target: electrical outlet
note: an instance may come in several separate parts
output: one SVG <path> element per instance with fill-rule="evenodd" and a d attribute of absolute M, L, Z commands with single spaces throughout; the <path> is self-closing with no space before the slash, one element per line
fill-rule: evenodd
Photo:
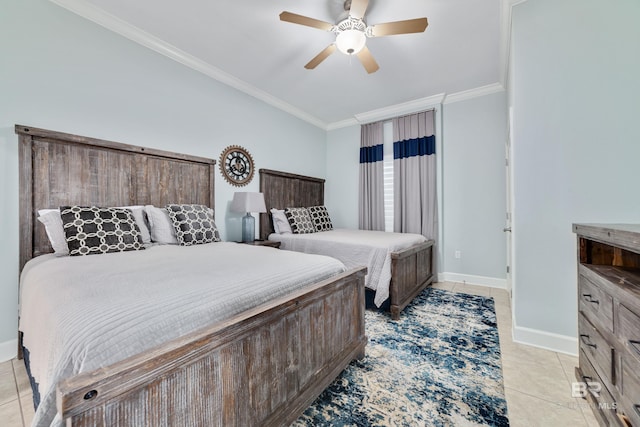
<path fill-rule="evenodd" d="M 456 250 L 454 254 L 454 255 L 456 259 L 460 259 L 461 257 L 461 252 L 460 250 Z"/>

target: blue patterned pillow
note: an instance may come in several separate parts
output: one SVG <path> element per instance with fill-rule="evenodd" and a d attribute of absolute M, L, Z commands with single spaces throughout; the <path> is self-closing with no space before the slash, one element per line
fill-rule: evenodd
<path fill-rule="evenodd" d="M 121 208 L 104 208 L 93 206 L 88 207 L 76 206 L 61 206 L 60 213 L 70 256 L 86 255 L 128 251 L 144 249 L 141 233 L 130 210 Z"/>
<path fill-rule="evenodd" d="M 215 242 L 221 241 L 213 216 L 213 210 L 203 205 L 183 204 L 167 204 L 166 208 L 173 223 L 176 233 L 177 240 L 180 245 L 185 246 Z"/>

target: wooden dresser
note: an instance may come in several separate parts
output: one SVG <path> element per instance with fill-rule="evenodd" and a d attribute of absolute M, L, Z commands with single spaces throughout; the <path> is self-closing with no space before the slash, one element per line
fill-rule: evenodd
<path fill-rule="evenodd" d="M 578 287 L 579 365 L 576 369 L 577 382 L 573 388 L 574 396 L 582 394 L 588 401 L 601 425 L 640 427 L 640 224 L 573 224 L 573 230 L 578 236 Z"/>

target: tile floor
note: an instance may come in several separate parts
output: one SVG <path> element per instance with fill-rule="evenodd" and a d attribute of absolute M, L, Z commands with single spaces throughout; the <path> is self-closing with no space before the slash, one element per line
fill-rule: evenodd
<path fill-rule="evenodd" d="M 513 427 L 544 426 L 598 426 L 585 400 L 571 398 L 571 384 L 574 380 L 574 367 L 577 363 L 577 358 L 563 354 L 514 343 L 512 338 L 510 302 L 506 291 L 497 289 L 458 283 L 443 282 L 435 284 L 434 287 L 454 291 L 493 297 L 495 301 L 502 355 L 502 363 L 505 391 L 510 422 Z M 34 413 L 29 382 L 22 361 L 14 360 L 0 363 L 0 425 L 7 427 L 26 427 L 30 425 Z"/>

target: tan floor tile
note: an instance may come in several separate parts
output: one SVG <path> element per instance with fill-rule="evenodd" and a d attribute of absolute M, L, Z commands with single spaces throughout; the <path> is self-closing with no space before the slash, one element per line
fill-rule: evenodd
<path fill-rule="evenodd" d="M 581 426 L 585 425 L 585 419 L 579 409 L 555 404 L 535 397 L 510 388 L 505 387 L 505 393 L 508 404 L 508 414 L 511 427 L 548 427 Z"/>
<path fill-rule="evenodd" d="M 513 343 L 513 338 L 511 326 L 510 328 L 499 323 L 499 328 L 498 333 L 501 346 L 501 354 L 503 354 L 510 349 L 505 347 L 509 344 Z"/>
<path fill-rule="evenodd" d="M 0 378 L 0 405 L 11 401 L 17 400 L 18 396 L 16 385 L 13 374 L 12 369 L 9 373 L 3 374 Z"/>
<path fill-rule="evenodd" d="M 575 369 L 578 364 L 578 357 L 561 353 L 557 353 L 557 356 L 562 366 L 568 381 L 570 383 L 577 381 L 575 374 Z M 599 425 L 588 402 L 583 399 L 578 399 L 578 405 L 582 412 L 585 419 L 586 426 L 592 427 L 596 427 Z"/>
<path fill-rule="evenodd" d="M 2 427 L 23 427 L 23 422 L 22 417 L 20 409 L 20 405 L 18 399 L 10 402 L 0 405 L 0 420 L 2 420 Z"/>
<path fill-rule="evenodd" d="M 22 396 L 26 394 L 31 395 L 32 391 L 28 375 L 24 364 L 22 360 L 13 359 L 13 365 L 15 378 L 17 385 L 17 389 L 20 396 Z"/>
<path fill-rule="evenodd" d="M 31 394 L 27 395 L 20 396 L 20 404 L 22 412 L 23 419 L 25 426 L 30 426 L 33 420 L 35 413 L 32 396 Z"/>
<path fill-rule="evenodd" d="M 508 318 L 510 324 L 511 321 L 512 315 L 511 307 L 507 304 L 502 302 L 496 301 L 495 302 L 495 297 L 491 297 L 494 298 L 496 315 L 499 317 L 503 317 Z"/>
<path fill-rule="evenodd" d="M 504 298 L 508 300 L 509 298 L 509 294 L 506 288 L 491 287 L 491 292 L 492 296 L 500 298 Z"/>
<path fill-rule="evenodd" d="M 474 285 L 464 284 L 460 283 L 456 283 L 455 288 L 454 286 L 454 291 L 460 293 L 465 293 L 473 295 L 487 296 L 491 296 L 491 289 L 490 287 Z"/>
<path fill-rule="evenodd" d="M 590 406 L 589 405 L 581 404 L 580 406 L 584 417 L 585 419 L 585 426 L 592 427 L 599 427 L 599 424 Z"/>
<path fill-rule="evenodd" d="M 456 285 L 450 282 L 438 282 L 432 284 L 432 287 L 436 289 L 442 289 L 450 291 L 454 291 L 453 290 L 455 286 Z"/>
<path fill-rule="evenodd" d="M 13 370 L 12 366 L 12 362 L 11 360 L 3 362 L 0 362 L 0 378 L 7 374 L 10 374 Z"/>
<path fill-rule="evenodd" d="M 502 356 L 516 360 L 524 360 L 537 363 L 540 365 L 547 366 L 551 365 L 559 368 L 558 372 L 562 374 L 561 377 L 564 378 L 564 370 L 560 362 L 556 353 L 552 351 L 516 342 L 509 343 L 505 343 L 507 354 Z"/>
<path fill-rule="evenodd" d="M 578 357 L 565 354 L 561 353 L 557 353 L 557 356 L 562 366 L 568 381 L 571 383 L 577 381 L 575 377 L 575 369 L 578 364 Z"/>
<path fill-rule="evenodd" d="M 512 329 L 513 331 L 512 319 L 509 312 L 502 310 L 496 309 L 496 315 L 498 326 L 498 332 L 501 338 L 504 335 L 508 335 L 510 341 L 512 338 Z"/>
<path fill-rule="evenodd" d="M 509 307 L 511 306 L 511 300 L 510 300 L 508 292 L 505 290 L 497 288 L 491 288 L 491 295 L 494 299 L 496 302 L 496 304 L 501 303 L 499 304 L 504 304 Z"/>
<path fill-rule="evenodd" d="M 573 401 L 570 385 L 566 379 L 563 369 L 554 353 L 534 360 L 530 357 L 531 353 L 523 351 L 518 352 L 510 351 L 515 344 L 507 344 L 503 346 L 502 361 L 504 386 L 558 405 L 571 405 Z"/>

